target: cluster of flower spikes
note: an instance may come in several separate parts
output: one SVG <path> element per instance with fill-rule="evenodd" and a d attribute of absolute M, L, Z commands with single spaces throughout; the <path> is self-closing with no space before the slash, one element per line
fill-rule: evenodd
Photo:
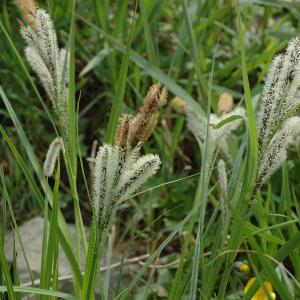
<path fill-rule="evenodd" d="M 288 146 L 293 142 L 294 138 L 300 131 L 300 117 L 293 116 L 300 105 L 300 38 L 295 38 L 290 41 L 285 52 L 275 57 L 269 70 L 259 105 L 257 116 L 257 129 L 259 145 L 259 165 L 258 174 L 254 191 L 254 195 L 268 179 L 282 164 L 286 158 Z"/>
<path fill-rule="evenodd" d="M 232 132 L 238 128 L 242 121 L 242 119 L 238 119 L 226 124 L 219 128 L 214 128 L 211 126 L 217 124 L 223 120 L 233 115 L 239 115 L 243 117 L 245 116 L 245 109 L 241 107 L 238 107 L 228 113 L 223 113 L 220 117 L 212 113 L 209 117 L 210 152 L 211 156 L 216 150 L 221 149 L 225 156 L 231 161 L 232 159 L 230 153 L 228 149 L 227 139 L 232 133 Z M 187 119 L 187 125 L 188 129 L 192 132 L 196 139 L 199 145 L 200 149 L 204 149 L 204 143 L 206 138 L 207 126 L 207 122 L 206 117 L 198 113 L 197 113 L 188 106 L 187 105 L 184 109 Z"/>
<path fill-rule="evenodd" d="M 140 149 L 143 142 L 147 140 L 156 127 L 161 107 L 165 105 L 167 96 L 167 90 L 159 84 L 155 84 L 150 88 L 138 113 L 135 117 L 126 113 L 120 117 L 115 136 L 115 145 L 105 144 L 99 148 L 95 161 L 93 189 L 93 205 L 95 217 L 101 233 L 108 228 L 113 209 L 117 208 L 121 204 L 131 196 L 151 177 L 156 173 L 160 166 L 161 162 L 159 156 L 154 154 L 140 155 Z"/>
<path fill-rule="evenodd" d="M 25 52 L 26 58 L 33 71 L 37 74 L 38 78 L 53 106 L 55 112 L 62 124 L 64 129 L 65 135 L 68 136 L 68 96 L 69 74 L 69 52 L 67 49 L 58 47 L 57 37 L 51 17 L 46 11 L 37 7 L 33 0 L 18 0 L 17 2 L 24 16 L 26 23 L 20 22 L 21 28 L 20 30 L 23 38 L 27 45 Z"/>

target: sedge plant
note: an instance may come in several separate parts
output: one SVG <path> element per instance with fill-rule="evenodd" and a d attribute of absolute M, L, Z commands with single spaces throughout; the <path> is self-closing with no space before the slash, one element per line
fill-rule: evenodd
<path fill-rule="evenodd" d="M 246 251 L 250 263 L 254 254 L 258 265 L 263 267 L 251 270 L 254 274 L 245 285 L 242 299 L 274 299 L 277 294 L 283 299 L 293 299 L 294 294 L 287 284 L 292 278 L 281 263 L 288 256 L 295 266 L 299 260 L 296 250 L 300 242 L 294 214 L 289 206 L 288 222 L 269 227 L 266 217 L 260 226 L 250 223 L 257 214 L 268 214 L 272 196 L 269 185 L 265 208 L 261 191 L 276 171 L 281 167 L 284 180 L 281 199 L 291 199 L 287 173 L 287 151 L 300 131 L 300 118 L 295 116 L 300 104 L 300 38 L 292 38 L 284 53 L 276 56 L 271 64 L 257 108 L 253 107 L 249 85 L 240 12 L 237 4 L 238 26 L 238 44 L 241 54 L 241 71 L 239 75 L 243 77 L 245 109 L 242 104 L 232 109 L 232 103 L 218 114 L 210 111 L 212 83 L 214 72 L 206 91 L 204 67 L 198 57 L 197 38 L 193 31 L 193 22 L 213 8 L 213 1 L 205 1 L 203 6 L 193 1 L 182 1 L 185 20 L 182 24 L 179 45 L 185 45 L 187 36 L 191 41 L 193 63 L 197 66 L 188 74 L 186 91 L 170 78 L 171 70 L 167 76 L 158 68 L 159 60 L 151 35 L 151 28 L 146 10 L 151 9 L 151 16 L 158 14 L 161 3 L 157 1 L 153 4 L 143 0 L 140 7 L 142 20 L 137 26 L 138 30 L 131 29 L 127 48 L 108 33 L 110 18 L 108 1 L 102 6 L 98 2 L 94 3 L 101 28 L 81 18 L 83 23 L 105 37 L 108 45 L 124 52 L 119 83 L 114 83 L 118 73 L 114 67 L 112 74 L 116 97 L 108 124 L 109 129 L 104 144 L 99 147 L 93 163 L 89 193 L 92 213 L 90 237 L 87 241 L 79 202 L 77 166 L 78 157 L 82 165 L 77 129 L 78 123 L 75 107 L 75 65 L 74 46 L 75 24 L 75 1 L 72 2 L 72 20 L 69 42 L 60 48 L 53 20 L 47 11 L 38 7 L 33 0 L 17 0 L 18 6 L 23 16 L 20 26 L 21 35 L 26 44 L 24 55 L 53 109 L 55 137 L 50 144 L 41 167 L 28 139 L 2 88 L 0 93 L 32 165 L 35 175 L 27 165 L 13 141 L 1 125 L 0 131 L 28 182 L 33 194 L 43 209 L 45 221 L 43 248 L 42 274 L 38 284 L 32 277 L 31 288 L 19 286 L 19 282 L 10 276 L 4 249 L 4 237 L 0 239 L 1 282 L 0 291 L 11 299 L 19 299 L 19 293 L 34 293 L 40 298 L 93 299 L 102 256 L 106 251 L 107 240 L 118 209 L 140 189 L 150 178 L 154 177 L 163 164 L 162 157 L 149 153 L 146 142 L 155 130 L 162 107 L 166 104 L 167 88 L 176 96 L 177 105 L 183 113 L 175 122 L 175 138 L 172 144 L 170 164 L 174 163 L 176 148 L 179 144 L 185 121 L 200 149 L 201 171 L 192 208 L 181 222 L 176 222 L 168 236 L 159 244 L 127 286 L 117 292 L 114 299 L 130 299 L 130 293 L 144 277 L 150 265 L 155 271 L 155 262 L 176 235 L 187 237 L 180 244 L 180 259 L 176 260 L 174 276 L 168 295 L 169 299 L 225 299 L 230 279 L 239 251 Z M 120 114 L 129 60 L 134 63 L 163 84 L 156 83 L 150 87 L 137 114 Z M 59 207 L 60 171 L 65 168 L 73 201 L 76 230 L 76 245 L 75 250 L 63 215 Z M 58 270 L 59 244 L 66 254 L 72 269 L 74 281 L 74 293 L 70 294 L 58 292 L 59 286 Z M 139 38 L 145 26 L 146 45 L 149 61 L 130 49 L 131 42 Z M 110 52 L 109 61 L 112 66 L 116 66 L 116 53 L 110 48 L 94 58 L 80 75 L 88 73 Z M 198 28 L 200 32 L 232 8 L 228 3 Z M 197 90 L 203 103 L 208 106 L 205 113 L 191 95 L 196 74 Z M 171 62 L 172 67 L 179 67 L 185 48 L 178 47 Z M 238 141 L 239 149 L 237 153 L 231 151 L 230 138 L 243 130 Z M 11 206 L 4 178 L 1 171 L 2 186 L 5 193 L 4 219 L 6 219 L 6 205 Z M 293 237 L 285 243 L 281 227 L 288 226 L 288 233 Z M 118 16 L 126 15 L 126 0 L 119 5 Z M 109 298 L 108 292 L 104 292 L 100 275 L 100 294 L 103 299 Z M 162 149 L 167 149 L 158 134 L 154 134 Z M 240 248 L 246 238 L 252 250 Z M 263 251 L 256 239 L 256 235 L 263 240 Z M 53 192 L 48 182 L 54 178 L 55 182 Z M 18 229 L 14 221 L 14 229 L 19 240 Z M 280 217 L 285 213 L 280 204 Z M 119 17 L 116 28 L 120 28 L 121 22 Z M 273 234 L 273 229 L 279 231 L 279 235 Z M 89 185 L 84 173 L 85 186 Z M 132 78 L 128 77 L 128 82 L 132 85 Z M 81 254 L 80 243 L 84 247 Z M 14 263 L 14 272 L 18 273 Z"/>

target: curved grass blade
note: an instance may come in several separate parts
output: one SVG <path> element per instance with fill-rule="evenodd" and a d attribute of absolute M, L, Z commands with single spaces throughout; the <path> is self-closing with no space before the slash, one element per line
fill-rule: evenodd
<path fill-rule="evenodd" d="M 5 255 L 4 245 L 3 244 L 1 239 L 0 241 L 0 262 L 3 274 L 4 274 L 4 276 L 6 284 L 6 289 L 1 291 L 1 288 L 0 291 L 3 292 L 7 292 L 8 294 L 8 298 L 11 300 L 16 300 L 16 296 L 13 287 L 11 276 L 7 263 Z"/>
<path fill-rule="evenodd" d="M 51 291 L 39 288 L 27 287 L 22 287 L 12 286 L 14 293 L 34 294 L 35 295 L 44 295 L 54 297 L 56 297 L 68 300 L 78 300 L 78 298 L 77 298 L 72 295 L 66 293 L 55 291 Z M 0 286 L 0 292 L 4 292 L 8 291 L 8 287 L 6 286 Z M 8 298 L 11 300 L 16 299 L 14 298 Z"/>
<path fill-rule="evenodd" d="M 246 120 L 245 119 L 243 116 L 239 115 L 232 115 L 228 117 L 218 123 L 214 125 L 212 125 L 214 129 L 218 129 L 222 127 L 227 124 L 236 120 L 242 119 Z"/>

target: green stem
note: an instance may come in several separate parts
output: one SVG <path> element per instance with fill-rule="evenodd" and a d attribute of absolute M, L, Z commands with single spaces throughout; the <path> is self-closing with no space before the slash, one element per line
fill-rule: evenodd
<path fill-rule="evenodd" d="M 93 299 L 94 295 L 94 289 L 99 262 L 100 258 L 99 247 L 99 234 L 97 228 L 97 223 L 95 219 L 94 218 L 91 227 L 90 239 L 86 263 L 85 273 L 83 283 L 82 299 Z"/>

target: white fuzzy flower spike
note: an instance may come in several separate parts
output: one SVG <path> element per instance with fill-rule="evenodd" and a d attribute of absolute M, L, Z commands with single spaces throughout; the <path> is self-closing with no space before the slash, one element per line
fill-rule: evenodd
<path fill-rule="evenodd" d="M 282 164 L 286 158 L 288 146 L 291 144 L 295 136 L 300 130 L 300 118 L 296 117 L 292 117 L 300 105 L 300 38 L 297 37 L 291 40 L 284 54 L 275 57 L 267 77 L 257 116 L 257 123 L 259 147 L 259 165 L 258 174 L 255 187 L 253 193 L 253 198 L 259 189 Z"/>
<path fill-rule="evenodd" d="M 145 155 L 136 160 L 130 167 L 128 164 L 127 168 L 123 169 L 120 176 L 119 182 L 116 188 L 115 199 L 119 205 L 127 199 L 136 191 L 151 177 L 156 173 L 159 168 L 161 163 L 159 157 L 156 155 L 148 154 L 150 155 Z"/>
<path fill-rule="evenodd" d="M 257 124 L 258 136 L 260 141 L 263 141 L 265 137 L 270 135 L 270 132 L 273 125 L 271 120 L 274 120 L 274 115 L 281 98 L 283 92 L 282 81 L 280 85 L 279 82 L 280 73 L 282 69 L 284 60 L 284 55 L 277 55 L 274 59 L 270 68 L 264 88 L 261 102 L 260 103 L 260 107 L 258 111 Z"/>
<path fill-rule="evenodd" d="M 223 192 L 226 194 L 227 190 L 227 184 L 228 186 L 226 170 L 224 161 L 221 158 L 218 162 L 217 168 L 218 170 L 218 177 L 220 186 Z"/>
<path fill-rule="evenodd" d="M 33 1 L 29 1 L 27 2 L 18 0 L 18 3 L 23 12 L 25 17 L 30 21 L 28 27 L 21 23 L 21 34 L 27 45 L 25 52 L 27 60 L 33 70 L 37 75 L 47 95 L 51 101 L 55 112 L 62 124 L 66 136 L 68 136 L 68 96 L 69 74 L 69 51 L 65 49 L 59 49 L 58 45 L 57 38 L 52 19 L 48 13 L 42 9 L 36 7 Z"/>
<path fill-rule="evenodd" d="M 289 117 L 292 116 L 300 105 L 300 66 L 299 64 L 295 70 L 294 75 L 295 75 L 293 81 L 292 81 L 288 92 L 280 110 L 276 118 L 276 125 L 280 124 L 281 123 Z"/>
<path fill-rule="evenodd" d="M 259 146 L 260 156 L 264 150 L 269 142 L 277 127 L 281 123 L 288 117 L 291 116 L 300 104 L 299 97 L 300 86 L 299 81 L 300 50 L 300 38 L 294 38 L 289 44 L 284 54 L 279 55 L 274 58 L 267 77 L 260 104 L 257 117 L 257 123 Z M 285 94 L 287 95 L 283 102 L 282 100 Z M 289 85 L 290 80 L 291 84 Z M 281 108 L 282 101 L 283 103 Z"/>
<path fill-rule="evenodd" d="M 46 159 L 45 159 L 43 167 L 43 171 L 45 176 L 50 177 L 53 175 L 57 161 L 59 157 L 60 152 L 63 148 L 63 143 L 62 139 L 57 137 L 57 138 L 54 139 L 50 145 L 46 155 Z"/>
<path fill-rule="evenodd" d="M 228 207 L 226 202 L 223 196 L 227 194 L 227 185 L 228 185 L 227 181 L 227 177 L 225 164 L 223 160 L 219 160 L 218 163 L 217 167 L 218 173 L 218 178 L 219 182 L 222 192 L 223 195 L 221 195 L 222 210 L 223 224 L 225 224 L 227 220 L 228 212 Z"/>
<path fill-rule="evenodd" d="M 35 41 L 40 51 L 41 55 L 47 66 L 52 75 L 52 76 L 56 76 L 57 67 L 59 50 L 58 49 L 57 38 L 53 23 L 50 15 L 46 13 L 43 9 L 37 9 L 36 14 L 36 21 L 35 25 L 36 35 Z"/>
<path fill-rule="evenodd" d="M 119 172 L 119 156 L 120 158 L 119 148 L 106 144 L 99 148 L 95 161 L 96 161 L 94 172 L 93 195 L 93 201 L 95 213 L 97 219 L 105 218 L 106 215 L 111 208 L 112 205 L 113 189 L 117 176 Z"/>
<path fill-rule="evenodd" d="M 53 79 L 49 71 L 44 62 L 40 56 L 36 48 L 30 46 L 25 49 L 25 52 L 26 58 L 31 67 L 36 73 L 49 98 L 54 106 L 55 108 L 55 91 L 54 86 Z"/>
<path fill-rule="evenodd" d="M 279 131 L 275 134 L 270 143 L 268 147 L 265 155 L 261 163 L 259 168 L 257 180 L 257 184 L 259 187 L 266 182 L 267 179 L 281 166 L 283 162 L 286 158 L 287 150 L 288 146 L 293 142 L 295 135 L 300 132 L 300 117 L 293 117 L 288 119 Z"/>

